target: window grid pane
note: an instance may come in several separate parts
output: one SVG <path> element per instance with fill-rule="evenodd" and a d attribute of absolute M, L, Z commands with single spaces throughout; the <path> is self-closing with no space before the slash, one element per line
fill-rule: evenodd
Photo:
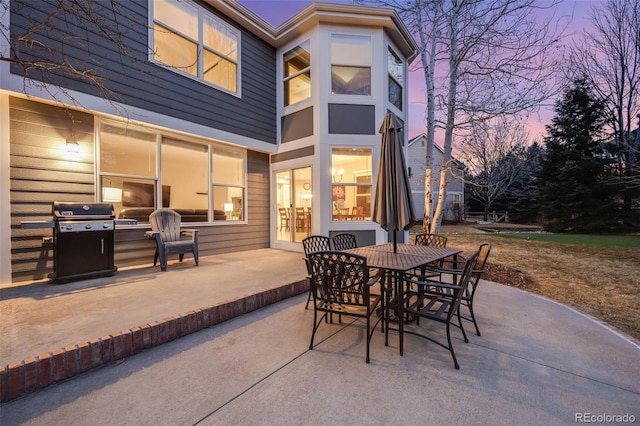
<path fill-rule="evenodd" d="M 195 40 L 198 40 L 198 12 L 195 6 L 186 2 L 181 2 L 162 0 L 155 0 L 154 5 L 154 19 L 165 24 L 175 30 Z"/>
<path fill-rule="evenodd" d="M 331 70 L 332 72 L 332 94 L 363 95 L 371 95 L 371 68 L 365 67 L 332 66 Z"/>
<path fill-rule="evenodd" d="M 157 24 L 154 27 L 154 38 L 155 42 L 154 59 L 167 65 L 188 73 L 197 77 L 197 44 L 177 34 L 172 32 L 167 28 Z"/>
<path fill-rule="evenodd" d="M 311 94 L 310 52 L 309 51 L 310 42 L 307 40 L 284 54 L 283 56 L 284 60 L 283 68 L 284 78 L 284 107 L 301 101 L 310 98 Z"/>
<path fill-rule="evenodd" d="M 237 72 L 236 74 L 237 67 L 235 64 L 209 51 L 204 51 L 204 73 L 203 78 L 207 81 L 233 92 L 235 92 L 237 88 L 236 80 Z"/>
<path fill-rule="evenodd" d="M 237 48 L 238 46 L 238 36 L 215 20 L 206 15 L 203 17 L 204 21 L 204 46 L 208 47 L 229 59 L 237 62 L 238 56 Z"/>

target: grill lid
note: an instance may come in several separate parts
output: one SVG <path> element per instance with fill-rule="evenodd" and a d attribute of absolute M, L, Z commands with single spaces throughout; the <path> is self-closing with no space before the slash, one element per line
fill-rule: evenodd
<path fill-rule="evenodd" d="M 115 216 L 113 204 L 109 203 L 92 203 L 70 202 L 53 202 L 52 211 L 55 220 L 85 220 L 94 218 L 97 219 L 113 219 Z"/>

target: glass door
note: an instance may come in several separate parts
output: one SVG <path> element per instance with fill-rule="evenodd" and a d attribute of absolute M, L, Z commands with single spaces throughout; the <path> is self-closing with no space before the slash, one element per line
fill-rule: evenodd
<path fill-rule="evenodd" d="M 312 189 L 311 174 L 311 167 L 305 167 L 303 168 L 293 169 L 276 172 L 275 176 L 276 182 L 276 240 L 286 242 L 300 242 L 305 238 L 311 234 Z"/>

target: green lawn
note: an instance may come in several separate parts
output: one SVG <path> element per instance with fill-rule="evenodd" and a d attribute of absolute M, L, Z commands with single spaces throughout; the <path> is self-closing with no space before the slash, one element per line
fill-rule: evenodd
<path fill-rule="evenodd" d="M 508 238 L 512 238 L 555 243 L 562 244 L 566 244 L 583 245 L 605 247 L 616 247 L 633 249 L 634 248 L 640 249 L 640 236 L 634 235 L 600 235 L 570 234 L 556 234 L 534 233 L 492 233 L 493 236 Z"/>

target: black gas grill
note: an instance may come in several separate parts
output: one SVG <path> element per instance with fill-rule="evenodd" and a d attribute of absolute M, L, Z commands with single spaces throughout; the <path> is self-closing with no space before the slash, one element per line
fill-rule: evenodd
<path fill-rule="evenodd" d="M 63 282 L 84 277 L 112 275 L 117 269 L 114 265 L 114 236 L 115 222 L 114 209 L 112 203 L 86 203 L 54 202 L 52 208 L 54 220 L 54 271 L 51 277 L 55 282 Z"/>

